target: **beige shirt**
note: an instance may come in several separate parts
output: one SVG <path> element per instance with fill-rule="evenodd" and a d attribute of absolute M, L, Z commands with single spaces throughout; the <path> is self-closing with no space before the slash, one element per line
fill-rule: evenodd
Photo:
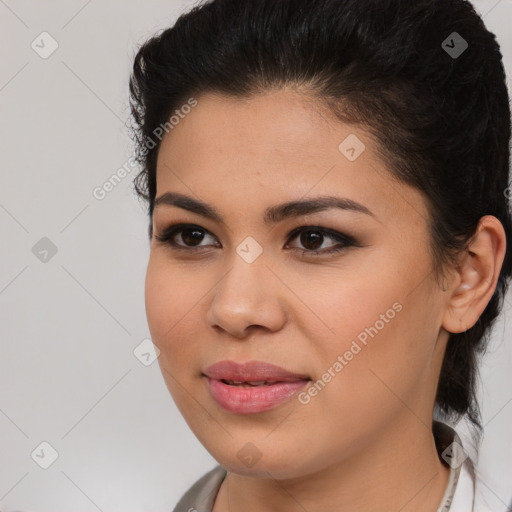
<path fill-rule="evenodd" d="M 459 436 L 450 426 L 434 420 L 433 425 L 433 434 L 440 459 L 445 465 L 450 467 L 450 474 L 446 489 L 437 512 L 474 512 L 474 473 L 471 460 L 465 456 Z M 227 473 L 223 467 L 218 465 L 196 481 L 182 497 L 172 512 L 211 512 L 219 489 Z"/>

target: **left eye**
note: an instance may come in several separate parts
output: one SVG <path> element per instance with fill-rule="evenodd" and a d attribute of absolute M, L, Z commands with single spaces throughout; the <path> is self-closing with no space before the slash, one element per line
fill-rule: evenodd
<path fill-rule="evenodd" d="M 354 239 L 349 236 L 333 230 L 315 226 L 300 227 L 292 232 L 289 239 L 299 238 L 300 242 L 306 249 L 294 248 L 295 249 L 301 251 L 303 255 L 310 256 L 308 255 L 327 254 L 339 252 L 349 247 L 357 245 Z M 337 243 L 324 249 L 320 249 L 326 239 L 331 239 Z"/>
<path fill-rule="evenodd" d="M 316 226 L 304 226 L 294 230 L 289 234 L 287 246 L 292 239 L 299 238 L 304 249 L 297 247 L 289 247 L 293 250 L 299 250 L 305 256 L 328 254 L 342 251 L 348 247 L 358 245 L 352 237 L 333 230 Z M 205 229 L 199 226 L 187 224 L 179 224 L 168 227 L 160 234 L 155 234 L 155 237 L 158 241 L 166 244 L 177 250 L 192 252 L 208 247 L 208 245 L 200 245 L 204 240 L 206 236 L 210 236 L 214 241 L 213 245 L 217 247 L 221 247 L 220 243 Z M 326 239 L 330 239 L 337 243 L 322 249 L 321 247 Z M 180 235 L 178 240 L 182 239 L 180 244 L 176 239 Z"/>

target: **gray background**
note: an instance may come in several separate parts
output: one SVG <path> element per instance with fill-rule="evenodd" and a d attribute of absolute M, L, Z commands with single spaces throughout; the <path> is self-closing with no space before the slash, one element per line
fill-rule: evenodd
<path fill-rule="evenodd" d="M 194 2 L 152 0 L 144 2 L 107 0 L 0 0 L 0 134 L 1 158 L 0 217 L 1 226 L 0 316 L 1 334 L 0 367 L 0 510 L 4 511 L 170 511 L 186 488 L 216 463 L 190 432 L 167 392 L 156 362 L 146 367 L 132 352 L 149 334 L 144 311 L 144 277 L 148 254 L 145 208 L 136 199 L 130 188 L 135 169 L 101 201 L 92 192 L 128 161 L 132 151 L 127 128 L 127 82 L 136 45 L 162 27 L 166 27 Z M 485 431 L 479 466 L 492 510 L 503 510 L 512 494 L 512 444 L 508 435 L 512 424 L 512 332 L 510 322 L 512 303 L 510 294 L 482 370 L 484 386 L 480 393 Z M 483 0 L 474 2 L 490 30 L 498 35 L 509 75 L 512 71 L 512 0 Z M 51 451 L 40 444 L 46 440 L 59 456 L 47 470 L 39 466 L 51 462 Z M 47 59 L 39 56 L 51 50 L 52 40 L 41 32 L 47 31 L 59 46 Z"/>

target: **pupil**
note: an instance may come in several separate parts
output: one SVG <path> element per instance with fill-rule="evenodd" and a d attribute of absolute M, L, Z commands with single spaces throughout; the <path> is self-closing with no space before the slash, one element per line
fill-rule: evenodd
<path fill-rule="evenodd" d="M 323 236 L 317 232 L 311 231 L 306 231 L 301 234 L 301 243 L 308 249 L 315 250 L 322 245 Z M 312 243 L 313 247 L 309 247 Z"/>
<path fill-rule="evenodd" d="M 184 230 L 182 233 L 182 240 L 188 245 L 196 245 L 196 242 L 199 243 L 201 242 L 204 235 L 200 230 L 196 229 L 187 229 L 189 230 Z"/>

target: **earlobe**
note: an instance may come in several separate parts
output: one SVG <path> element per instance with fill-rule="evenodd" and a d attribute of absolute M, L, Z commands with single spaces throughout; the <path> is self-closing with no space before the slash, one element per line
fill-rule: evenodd
<path fill-rule="evenodd" d="M 461 256 L 453 284 L 447 291 L 450 295 L 447 303 L 443 321 L 444 329 L 452 333 L 464 332 L 473 326 L 486 308 L 494 293 L 506 252 L 506 237 L 504 229 L 501 223 L 496 217 L 487 215 L 481 218 L 475 234 L 468 247 Z"/>

